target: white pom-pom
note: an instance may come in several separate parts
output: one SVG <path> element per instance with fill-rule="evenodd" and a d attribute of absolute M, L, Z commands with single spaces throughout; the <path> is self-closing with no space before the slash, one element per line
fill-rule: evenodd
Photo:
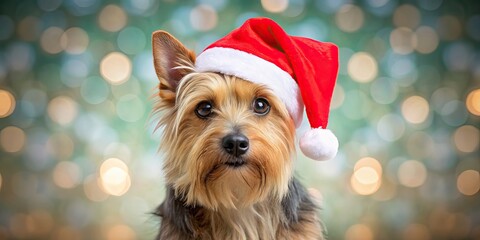
<path fill-rule="evenodd" d="M 304 155 L 314 160 L 326 160 L 331 159 L 335 157 L 337 153 L 339 144 L 337 139 L 335 135 L 328 129 L 315 128 L 306 132 L 300 140 L 300 147 Z"/>

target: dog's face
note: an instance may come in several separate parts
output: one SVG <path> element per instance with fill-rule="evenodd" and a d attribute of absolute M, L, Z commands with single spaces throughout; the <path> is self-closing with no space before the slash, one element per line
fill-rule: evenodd
<path fill-rule="evenodd" d="M 160 125 L 164 131 L 161 148 L 166 154 L 164 165 L 167 184 L 174 189 L 177 195 L 183 198 L 189 204 L 197 204 L 211 209 L 244 207 L 269 198 L 280 201 L 286 192 L 292 173 L 294 146 L 295 126 L 284 105 L 267 87 L 234 77 L 216 73 L 198 73 L 193 69 L 195 56 L 173 37 L 166 32 L 155 32 L 152 37 L 155 68 L 160 81 L 159 88 L 160 99 L 156 108 L 162 111 Z"/>

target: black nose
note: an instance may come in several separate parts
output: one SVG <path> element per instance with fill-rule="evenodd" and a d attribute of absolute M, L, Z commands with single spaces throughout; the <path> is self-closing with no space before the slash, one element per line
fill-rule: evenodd
<path fill-rule="evenodd" d="M 249 147 L 249 141 L 247 137 L 242 134 L 238 133 L 233 133 L 235 134 L 230 134 L 226 136 L 222 139 L 222 145 L 226 152 L 236 157 L 238 157 L 244 154 L 248 151 Z"/>

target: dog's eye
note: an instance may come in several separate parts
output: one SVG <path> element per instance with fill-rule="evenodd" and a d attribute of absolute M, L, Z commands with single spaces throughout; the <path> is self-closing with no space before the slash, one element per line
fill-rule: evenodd
<path fill-rule="evenodd" d="M 253 110 L 256 114 L 261 115 L 265 115 L 269 112 L 270 108 L 269 102 L 264 98 L 258 98 L 254 100 L 253 105 Z"/>
<path fill-rule="evenodd" d="M 208 117 L 212 114 L 213 106 L 211 102 L 207 101 L 201 101 L 197 106 L 195 110 L 196 115 L 200 118 L 204 118 L 203 119 Z"/>

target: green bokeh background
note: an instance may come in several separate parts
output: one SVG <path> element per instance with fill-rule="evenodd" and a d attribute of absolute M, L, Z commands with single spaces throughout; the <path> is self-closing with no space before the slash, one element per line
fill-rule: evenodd
<path fill-rule="evenodd" d="M 298 153 L 296 173 L 322 205 L 321 215 L 327 227 L 329 239 L 367 240 L 376 239 L 480 239 L 479 115 L 480 103 L 480 1 L 420 0 L 416 1 L 382 0 L 351 1 L 343 0 L 304 0 L 248 1 L 208 0 L 184 1 L 124 0 L 120 1 L 78 0 L 1 0 L 0 5 L 0 85 L 2 109 L 8 109 L 11 101 L 5 94 L 10 93 L 15 103 L 13 111 L 0 117 L 0 239 L 154 239 L 160 221 L 149 213 L 165 198 L 162 171 L 162 153 L 157 151 L 161 130 L 154 133 L 155 121 L 150 116 L 157 80 L 153 69 L 150 42 L 151 32 L 160 29 L 168 31 L 197 52 L 252 17 L 265 16 L 276 20 L 288 33 L 336 43 L 340 48 L 340 71 L 332 105 L 329 127 L 339 137 L 340 149 L 336 158 L 326 162 L 315 162 Z M 123 173 L 128 173 L 129 185 L 118 197 L 101 190 L 100 167 L 109 158 L 117 158 L 126 165 Z M 381 166 L 381 172 L 374 173 L 378 189 L 363 194 L 351 184 L 355 164 L 364 157 L 373 157 Z M 113 51 L 127 62 L 110 65 L 103 70 L 114 74 L 131 67 L 123 84 L 112 84 L 102 72 L 101 61 Z M 374 74 L 363 82 L 356 80 L 361 73 Z M 106 6 L 118 10 L 102 14 Z M 308 130 L 308 123 L 304 123 L 298 133 Z M 102 19 L 107 21 L 110 29 L 101 26 Z M 273 12 L 269 6 L 280 7 L 280 12 Z M 421 35 L 419 29 L 427 30 L 430 35 Z"/>

